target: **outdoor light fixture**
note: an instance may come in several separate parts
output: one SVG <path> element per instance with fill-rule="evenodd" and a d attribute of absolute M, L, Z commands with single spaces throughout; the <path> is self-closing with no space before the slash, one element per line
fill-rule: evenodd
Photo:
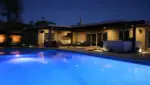
<path fill-rule="evenodd" d="M 106 28 L 108 27 L 104 27 L 104 31 Z"/>
<path fill-rule="evenodd" d="M 34 47 L 30 44 L 29 47 L 30 48 Z"/>
<path fill-rule="evenodd" d="M 134 27 L 134 25 L 131 25 L 131 27 Z"/>
<path fill-rule="evenodd" d="M 142 33 L 142 29 L 139 29 L 139 33 L 141 34 Z"/>
<path fill-rule="evenodd" d="M 142 51 L 141 47 L 138 51 L 141 53 Z"/>
<path fill-rule="evenodd" d="M 103 51 L 108 51 L 107 47 L 105 46 L 103 46 Z"/>
<path fill-rule="evenodd" d="M 44 33 L 43 29 L 42 31 L 41 29 L 40 33 Z"/>

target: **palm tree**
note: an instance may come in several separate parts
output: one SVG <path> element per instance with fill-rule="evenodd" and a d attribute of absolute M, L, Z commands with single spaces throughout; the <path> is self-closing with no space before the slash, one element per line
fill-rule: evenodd
<path fill-rule="evenodd" d="M 1 15 L 6 17 L 7 19 L 7 21 L 14 20 L 16 21 L 17 20 L 21 17 L 20 16 L 22 9 L 21 4 L 21 0 L 0 0 L 0 6 L 1 4 L 0 9 L 1 9 L 0 13 Z"/>

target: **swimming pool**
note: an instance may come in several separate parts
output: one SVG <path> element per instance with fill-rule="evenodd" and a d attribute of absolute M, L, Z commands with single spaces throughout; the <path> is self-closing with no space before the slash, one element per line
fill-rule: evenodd
<path fill-rule="evenodd" d="M 28 49 L 6 49 L 0 50 L 0 85 L 135 85 L 150 85 L 150 66 L 146 65 L 139 64 L 121 61 L 111 59 L 107 59 L 100 57 L 95 57 L 93 56 L 80 53 L 76 53 L 67 51 L 55 50 L 35 49 L 30 49 L 26 48 Z"/>

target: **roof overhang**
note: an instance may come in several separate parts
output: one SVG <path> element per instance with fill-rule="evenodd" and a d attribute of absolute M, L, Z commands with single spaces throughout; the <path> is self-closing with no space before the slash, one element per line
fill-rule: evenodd
<path fill-rule="evenodd" d="M 94 31 L 98 30 L 111 29 L 114 27 L 114 28 L 123 29 L 131 27 L 133 25 L 140 26 L 141 25 L 145 25 L 146 24 L 145 20 L 141 20 L 137 21 L 123 21 L 109 22 L 100 23 L 88 24 L 79 25 L 71 26 L 61 26 L 53 25 L 46 27 L 39 27 L 42 29 L 52 29 L 56 30 L 71 31 Z"/>
<path fill-rule="evenodd" d="M 73 31 L 92 31 L 96 30 L 94 31 L 99 30 L 110 29 L 114 28 L 118 29 L 116 28 L 120 29 L 123 29 L 131 27 L 132 25 L 136 25 L 136 26 L 140 25 L 144 25 L 145 23 L 145 21 L 144 20 L 141 20 L 137 21 L 125 21 L 111 22 L 103 23 L 91 24 L 76 26 L 74 26 L 70 29 Z"/>

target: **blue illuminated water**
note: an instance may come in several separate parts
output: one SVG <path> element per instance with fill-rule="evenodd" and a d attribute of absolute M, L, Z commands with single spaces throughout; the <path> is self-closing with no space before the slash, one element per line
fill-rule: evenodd
<path fill-rule="evenodd" d="M 95 57 L 82 54 L 80 54 L 68 52 L 53 50 L 48 50 L 50 51 L 44 50 L 37 50 L 32 51 L 28 49 L 29 54 L 23 51 L 26 51 L 24 50 L 19 52 L 24 52 L 24 54 L 16 54 L 12 55 L 8 54 L 13 50 L 8 50 L 6 55 L 1 55 L 0 58 L 0 85 L 150 85 L 150 66 L 120 61 L 114 60 Z"/>

